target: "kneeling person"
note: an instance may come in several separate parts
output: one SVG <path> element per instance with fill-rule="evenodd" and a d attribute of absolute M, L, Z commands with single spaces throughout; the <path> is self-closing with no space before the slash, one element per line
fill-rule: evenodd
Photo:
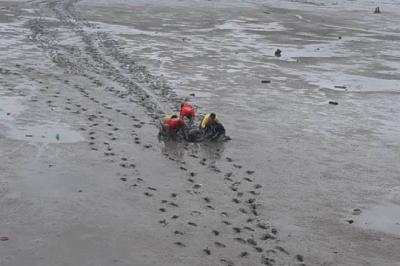
<path fill-rule="evenodd" d="M 225 137 L 225 129 L 221 122 L 218 120 L 215 113 L 209 113 L 211 114 L 206 114 L 203 118 L 200 124 L 200 128 L 203 132 L 205 137 L 205 139 L 213 140 L 217 140 L 221 137 Z"/>
<path fill-rule="evenodd" d="M 171 137 L 175 139 L 177 136 L 178 132 L 183 130 L 187 127 L 186 126 L 185 122 L 181 119 L 176 116 L 178 115 L 171 115 L 173 116 L 169 116 L 165 117 L 163 122 L 160 127 L 160 133 L 165 136 L 167 137 Z"/>

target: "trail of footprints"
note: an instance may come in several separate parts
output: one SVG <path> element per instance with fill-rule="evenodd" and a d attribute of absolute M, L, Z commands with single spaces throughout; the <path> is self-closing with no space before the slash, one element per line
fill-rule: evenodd
<path fill-rule="evenodd" d="M 214 239 L 213 245 L 204 247 L 200 252 L 206 256 L 212 256 L 216 249 L 225 249 L 233 241 L 243 245 L 244 249 L 236 254 L 236 258 L 221 258 L 220 263 L 227 265 L 234 265 L 234 259 L 246 259 L 259 253 L 261 265 L 272 265 L 276 264 L 275 256 L 291 254 L 278 244 L 277 237 L 278 233 L 276 229 L 260 220 L 258 211 L 259 207 L 256 196 L 260 195 L 261 185 L 257 184 L 253 185 L 254 181 L 251 177 L 255 172 L 250 170 L 245 171 L 243 179 L 235 179 L 236 174 L 229 172 L 223 174 L 215 167 L 209 168 L 222 177 L 232 194 L 232 203 L 238 206 L 236 210 L 246 216 L 246 224 L 234 224 L 227 212 L 220 211 L 221 224 L 229 228 L 230 234 L 223 234 L 216 229 L 212 229 L 209 225 L 205 225 Z M 136 166 L 134 162 L 113 150 L 113 143 L 118 140 L 119 133 L 122 129 L 115 125 L 112 119 L 105 113 L 113 111 L 133 121 L 130 133 L 136 144 L 141 144 L 141 140 L 137 135 L 136 130 L 140 128 L 142 122 L 134 116 L 120 110 L 114 109 L 108 104 L 91 96 L 89 92 L 78 85 L 73 86 L 93 104 L 91 106 L 75 102 L 70 98 L 65 98 L 64 110 L 73 114 L 84 116 L 88 122 L 87 126 L 78 128 L 87 136 L 89 148 L 94 151 L 103 153 L 107 162 L 119 164 L 122 169 L 135 170 Z M 187 173 L 187 190 L 183 192 L 202 199 L 204 209 L 191 211 L 187 217 L 193 217 L 185 222 L 193 230 L 200 227 L 196 218 L 208 211 L 219 211 L 217 206 L 213 205 L 212 197 L 202 195 L 207 192 L 201 190 L 202 186 L 196 182 L 197 173 L 188 171 L 187 166 L 183 163 L 179 168 Z M 158 210 L 163 217 L 158 223 L 167 229 L 172 230 L 176 240 L 173 244 L 178 247 L 184 248 L 191 244 L 179 239 L 185 235 L 185 231 L 170 228 L 178 221 L 184 218 L 174 214 L 174 209 L 180 208 L 179 193 L 171 193 L 170 198 L 160 200 L 160 206 Z M 138 178 L 129 186 L 140 187 L 143 191 L 144 196 L 151 198 L 157 196 L 158 188 L 145 185 L 144 179 Z M 138 173 L 134 171 L 116 174 L 122 182 L 128 182 L 128 177 Z M 60 91 L 50 92 L 48 86 L 42 92 L 50 93 L 49 98 L 63 98 Z M 240 170 L 242 166 L 234 162 L 233 158 L 226 158 L 226 161 L 232 164 L 232 169 Z M 56 101 L 46 100 L 49 108 L 57 107 Z M 304 265 L 302 255 L 296 255 L 295 259 L 300 265 Z M 205 158 L 197 158 L 200 165 L 207 165 Z M 100 133 L 106 136 L 107 141 L 98 141 Z M 242 189 L 245 183 L 247 188 L 251 184 L 252 189 L 246 191 Z M 199 157 L 194 154 L 190 157 Z"/>
<path fill-rule="evenodd" d="M 171 193 L 168 199 L 158 199 L 159 188 L 146 185 L 146 181 L 138 177 L 135 179 L 131 176 L 137 174 L 135 162 L 125 156 L 114 148 L 119 137 L 126 135 L 127 129 L 136 146 L 143 143 L 136 131 L 142 127 L 144 122 L 122 110 L 116 109 L 110 104 L 102 100 L 107 97 L 94 97 L 90 92 L 79 85 L 72 85 L 70 81 L 57 79 L 66 86 L 75 88 L 90 104 L 84 105 L 69 98 L 65 98 L 64 111 L 83 116 L 89 121 L 87 125 L 79 128 L 87 138 L 89 147 L 93 152 L 101 152 L 107 162 L 117 164 L 122 170 L 116 174 L 121 181 L 136 189 L 146 197 L 160 202 L 158 209 L 160 216 L 159 225 L 171 231 L 176 239 L 173 244 L 181 249 L 191 245 L 183 240 L 186 233 L 183 229 L 174 229 L 175 225 L 184 223 L 191 230 L 208 230 L 214 245 L 204 246 L 199 252 L 205 256 L 213 256 L 217 250 L 223 250 L 233 243 L 239 244 L 244 248 L 231 257 L 220 258 L 219 262 L 224 265 L 234 265 L 234 261 L 241 259 L 245 260 L 258 255 L 260 264 L 265 265 L 275 265 L 280 255 L 290 256 L 289 252 L 279 245 L 278 230 L 262 220 L 259 213 L 260 205 L 257 198 L 260 194 L 261 185 L 255 183 L 251 176 L 255 173 L 251 169 L 241 173 L 244 177 L 240 179 L 236 178 L 237 173 L 229 172 L 224 174 L 214 165 L 209 168 L 223 179 L 227 189 L 232 196 L 231 203 L 237 206 L 236 212 L 242 214 L 245 222 L 239 223 L 232 218 L 232 214 L 218 208 L 211 196 L 206 195 L 202 185 L 196 182 L 196 173 L 190 171 L 184 163 L 179 166 L 180 170 L 188 173 L 186 191 Z M 105 91 L 115 97 L 138 103 L 146 107 L 150 115 L 155 119 L 159 114 L 159 108 L 155 108 L 148 94 L 136 88 L 136 84 L 121 74 L 121 70 L 110 65 L 102 56 L 95 46 L 90 36 L 83 31 L 78 31 L 87 45 L 88 53 L 99 65 L 103 65 L 103 69 L 98 69 L 98 74 L 105 73 L 122 87 L 126 87 L 128 91 L 121 91 L 111 86 L 106 86 Z M 202 209 L 194 210 L 182 217 L 175 212 L 182 204 L 179 193 L 186 193 L 201 200 Z M 125 55 L 120 53 L 114 43 L 107 43 L 107 37 L 99 36 L 106 40 L 101 42 L 104 48 L 114 59 L 126 65 L 133 62 L 124 62 Z M 219 226 L 200 225 L 202 215 L 207 212 L 219 214 L 221 225 L 227 229 L 223 232 L 218 230 Z M 110 112 L 114 112 L 132 122 L 130 129 L 118 127 L 112 119 Z M 86 74 L 80 74 L 98 87 L 105 87 L 102 81 Z M 62 96 L 60 91 L 52 91 L 46 86 L 41 92 L 50 93 L 51 98 L 57 99 Z M 242 171 L 242 165 L 238 164 L 231 158 L 226 158 L 227 162 L 231 164 L 232 170 Z M 200 159 L 195 153 L 190 156 L 198 160 L 200 165 L 207 166 L 207 158 Z M 49 109 L 57 107 L 57 100 L 46 100 Z M 294 260 L 300 265 L 305 265 L 301 255 L 295 255 Z M 140 73 L 134 63 L 136 69 L 128 69 L 131 74 Z M 177 101 L 171 93 L 168 100 L 172 102 Z M 101 134 L 108 141 L 99 141 Z M 152 145 L 142 145 L 146 149 L 150 149 Z"/>

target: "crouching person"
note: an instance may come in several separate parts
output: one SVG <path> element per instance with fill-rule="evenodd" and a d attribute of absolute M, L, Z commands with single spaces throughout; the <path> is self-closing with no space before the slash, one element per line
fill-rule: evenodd
<path fill-rule="evenodd" d="M 211 114 L 206 114 L 203 118 L 200 124 L 200 129 L 201 129 L 203 133 L 204 139 L 212 141 L 215 141 L 220 140 L 225 138 L 225 129 L 221 122 L 217 118 L 215 113 L 209 113 Z"/>
<path fill-rule="evenodd" d="M 177 140 L 180 136 L 184 138 L 185 138 L 186 133 L 185 132 L 186 126 L 185 122 L 181 119 L 176 116 L 178 115 L 171 115 L 173 116 L 168 116 L 164 118 L 164 121 L 160 124 L 160 128 L 159 137 L 164 137 L 162 138 L 168 139 Z"/>

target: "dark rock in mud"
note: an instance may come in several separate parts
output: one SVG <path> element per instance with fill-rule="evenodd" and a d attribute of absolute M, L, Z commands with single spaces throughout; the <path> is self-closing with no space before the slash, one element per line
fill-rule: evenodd
<path fill-rule="evenodd" d="M 353 224 L 354 222 L 354 220 L 350 219 L 351 220 L 346 220 L 349 224 Z"/>
<path fill-rule="evenodd" d="M 269 80 L 262 80 L 261 83 L 268 84 L 272 82 Z"/>
<path fill-rule="evenodd" d="M 277 49 L 274 54 L 276 57 L 280 57 L 282 53 L 283 52 L 279 49 Z"/>
<path fill-rule="evenodd" d="M 348 87 L 340 85 L 335 85 L 334 88 L 342 89 L 346 89 Z"/>
<path fill-rule="evenodd" d="M 329 101 L 329 104 L 334 105 L 338 105 L 338 102 L 333 101 Z"/>

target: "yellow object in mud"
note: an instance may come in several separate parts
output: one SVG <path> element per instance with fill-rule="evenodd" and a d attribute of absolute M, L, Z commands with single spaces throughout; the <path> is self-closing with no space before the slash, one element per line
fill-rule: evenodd
<path fill-rule="evenodd" d="M 209 125 L 210 121 L 210 115 L 212 114 L 206 114 L 203 118 L 200 125 L 200 128 L 204 129 L 205 128 Z M 216 117 L 214 122 L 219 123 L 219 121 Z"/>

